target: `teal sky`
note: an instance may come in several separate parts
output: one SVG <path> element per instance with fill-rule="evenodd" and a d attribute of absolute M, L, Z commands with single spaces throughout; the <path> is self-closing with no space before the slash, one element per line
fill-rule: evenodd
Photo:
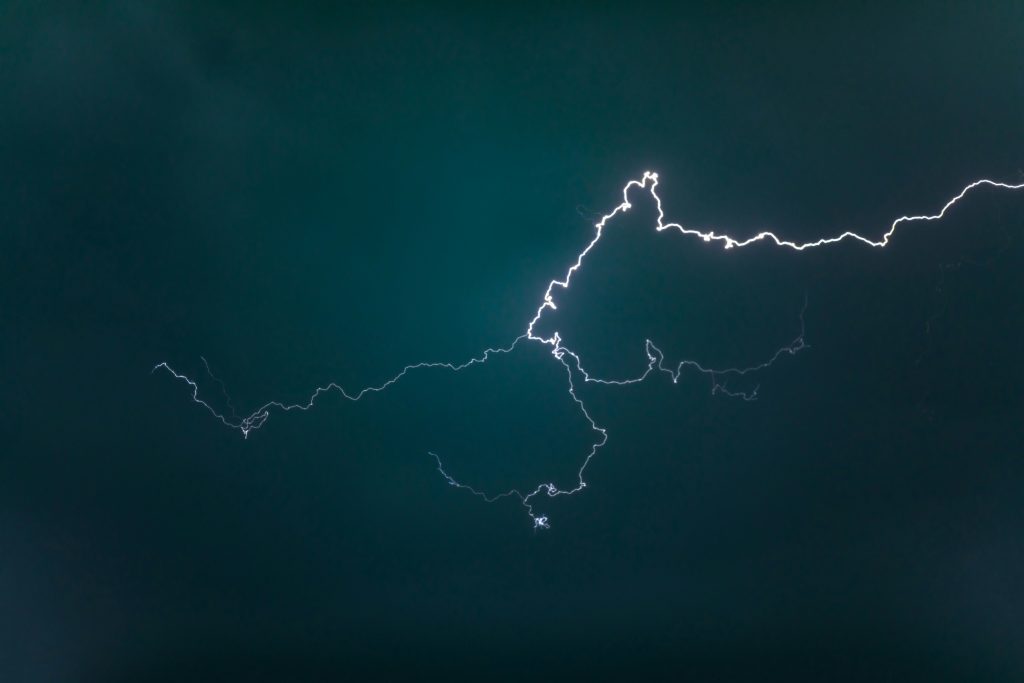
<path fill-rule="evenodd" d="M 522 334 L 551 278 L 560 277 L 629 181 L 655 169 L 670 219 L 745 236 L 767 227 L 796 240 L 854 229 L 877 237 L 897 215 L 934 211 L 973 178 L 1024 179 L 1024 8 L 1015 2 L 959 7 L 907 2 L 875 7 L 779 3 L 509 5 L 495 8 L 456 3 L 113 3 L 85 7 L 16 2 L 0 7 L 0 574 L 0 679 L 12 681 L 264 680 L 439 677 L 644 673 L 644 678 L 835 680 L 1019 680 L 1024 668 L 1021 571 L 1021 308 L 1024 208 L 1020 195 L 982 191 L 944 223 L 914 228 L 884 253 L 850 246 L 800 257 L 759 247 L 739 255 L 653 232 L 649 205 L 617 224 L 552 322 L 601 370 L 615 376 L 643 369 L 642 339 L 659 338 L 673 356 L 732 366 L 759 361 L 794 336 L 805 297 L 808 351 L 757 377 L 757 404 L 712 397 L 702 376 L 587 393 L 587 404 L 612 436 L 594 463 L 586 494 L 550 503 L 552 530 L 538 534 L 515 503 L 486 505 L 446 486 L 426 452 L 443 452 L 455 475 L 493 488 L 572 476 L 592 438 L 564 390 L 564 369 L 535 346 L 471 374 L 418 374 L 389 393 L 355 405 L 330 397 L 313 413 L 275 416 L 245 441 L 190 403 L 186 387 L 149 370 L 163 360 L 193 376 L 207 359 L 242 413 L 273 398 L 295 402 L 326 381 L 365 387 L 418 360 L 461 360 Z"/>

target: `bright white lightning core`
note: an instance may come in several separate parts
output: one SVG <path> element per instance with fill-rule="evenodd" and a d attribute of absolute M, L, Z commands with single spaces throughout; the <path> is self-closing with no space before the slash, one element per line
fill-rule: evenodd
<path fill-rule="evenodd" d="M 591 460 L 608 439 L 607 430 L 595 422 L 577 391 L 577 381 L 607 385 L 627 385 L 641 382 L 656 372 L 666 373 L 676 383 L 685 367 L 710 377 L 712 393 L 748 400 L 756 400 L 757 388 L 746 391 L 732 391 L 725 386 L 728 378 L 746 375 L 768 368 L 785 355 L 794 355 L 806 347 L 803 310 L 800 315 L 800 329 L 793 341 L 777 350 L 765 360 L 745 367 L 711 368 L 693 360 L 685 360 L 674 366 L 666 366 L 663 352 L 649 339 L 644 342 L 648 363 L 642 374 L 626 379 L 610 379 L 593 376 L 584 369 L 579 355 L 564 345 L 562 338 L 557 331 L 546 337 L 535 333 L 534 329 L 547 310 L 558 309 L 553 295 L 557 289 L 568 290 L 573 276 L 582 267 L 586 257 L 600 240 L 608 221 L 632 208 L 627 194 L 634 189 L 649 192 L 657 209 L 656 231 L 677 230 L 684 235 L 693 236 L 707 243 L 719 243 L 726 249 L 739 248 L 763 241 L 798 252 L 851 240 L 879 249 L 887 246 L 899 226 L 905 223 L 939 220 L 973 189 L 983 186 L 1012 190 L 1024 190 L 1024 183 L 1011 184 L 982 179 L 970 183 L 944 204 L 937 214 L 902 216 L 894 220 L 880 239 L 874 240 L 851 231 L 803 243 L 782 239 L 773 232 L 765 231 L 741 240 L 722 234 L 685 227 L 678 223 L 665 223 L 661 200 L 657 192 L 658 174 L 646 171 L 640 179 L 630 181 L 623 189 L 623 202 L 596 223 L 596 234 L 561 279 L 552 280 L 548 285 L 541 303 L 523 333 L 506 346 L 486 349 L 477 356 L 461 363 L 443 362 L 424 362 L 408 365 L 383 383 L 350 392 L 335 382 L 316 388 L 306 402 L 291 404 L 275 401 L 267 402 L 245 417 L 238 417 L 228 400 L 231 416 L 225 416 L 199 395 L 199 387 L 196 381 L 176 371 L 165 362 L 157 364 L 152 370 L 162 369 L 191 387 L 192 400 L 203 407 L 226 426 L 239 431 L 245 437 L 265 424 L 273 411 L 305 411 L 312 408 L 321 394 L 336 391 L 349 401 L 358 401 L 368 394 L 382 392 L 413 371 L 430 368 L 441 368 L 456 372 L 487 362 L 493 355 L 509 353 L 521 343 L 538 343 L 551 347 L 551 357 L 565 368 L 567 379 L 567 392 L 589 424 L 596 437 L 578 469 L 576 484 L 570 488 L 560 488 L 552 483 L 541 483 L 531 490 L 512 489 L 497 493 L 487 493 L 455 479 L 445 469 L 440 457 L 432 452 L 438 471 L 450 486 L 465 490 L 487 502 L 508 498 L 518 499 L 532 520 L 535 528 L 549 528 L 549 517 L 534 510 L 542 494 L 550 498 L 573 495 L 586 487 L 584 473 Z"/>

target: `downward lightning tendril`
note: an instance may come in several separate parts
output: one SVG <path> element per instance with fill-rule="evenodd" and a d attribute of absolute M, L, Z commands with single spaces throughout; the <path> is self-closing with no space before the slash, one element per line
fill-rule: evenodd
<path fill-rule="evenodd" d="M 486 349 L 477 356 L 461 363 L 443 362 L 421 362 L 405 366 L 396 374 L 382 383 L 351 392 L 335 382 L 317 388 L 304 403 L 267 402 L 245 417 L 239 417 L 227 396 L 223 382 L 211 373 L 204 357 L 203 362 L 212 379 L 220 386 L 231 415 L 226 416 L 201 397 L 197 382 L 163 362 L 152 368 L 164 370 L 191 388 L 191 398 L 226 426 L 240 431 L 244 438 L 265 424 L 272 411 L 308 411 L 322 394 L 335 391 L 351 402 L 358 401 L 370 394 L 383 392 L 411 372 L 433 368 L 458 372 L 487 362 L 492 356 L 511 353 L 520 343 L 538 343 L 550 347 L 551 356 L 562 365 L 566 373 L 568 394 L 597 436 L 578 469 L 576 485 L 562 489 L 551 483 L 541 483 L 528 492 L 512 489 L 496 494 L 489 494 L 457 480 L 446 471 L 440 456 L 431 452 L 440 474 L 450 486 L 465 490 L 487 502 L 508 498 L 518 499 L 537 528 L 549 528 L 549 518 L 536 510 L 537 500 L 542 494 L 550 498 L 573 495 L 587 487 L 583 474 L 596 453 L 608 441 L 608 431 L 594 420 L 578 393 L 577 382 L 619 386 L 640 383 L 656 372 L 665 373 L 676 383 L 684 369 L 693 369 L 711 379 L 711 392 L 750 401 L 757 399 L 757 389 L 738 391 L 727 389 L 727 379 L 748 375 L 772 366 L 782 357 L 794 355 L 806 348 L 804 322 L 805 302 L 800 314 L 800 329 L 796 337 L 762 362 L 745 367 L 709 368 L 694 360 L 684 360 L 674 366 L 666 365 L 663 352 L 650 339 L 646 340 L 644 350 L 648 359 L 646 369 L 635 377 L 616 379 L 596 377 L 586 371 L 578 354 L 565 346 L 558 331 L 545 338 L 533 331 L 547 309 L 556 310 L 555 291 L 569 289 L 573 276 L 582 266 L 585 258 L 599 242 L 608 221 L 630 210 L 629 192 L 634 189 L 650 192 L 657 210 L 656 231 L 676 230 L 684 235 L 696 237 L 706 243 L 720 243 L 725 249 L 742 248 L 761 241 L 800 252 L 850 240 L 878 248 L 886 247 L 900 225 L 913 222 L 939 220 L 973 189 L 983 186 L 1012 190 L 1024 189 L 1024 183 L 1010 184 L 983 179 L 972 182 L 944 204 L 937 214 L 902 216 L 894 220 L 880 239 L 874 240 L 851 231 L 803 243 L 786 240 L 767 230 L 742 240 L 724 234 L 685 227 L 678 223 L 665 223 L 661 200 L 657 192 L 658 174 L 646 171 L 640 179 L 629 181 L 623 189 L 623 202 L 597 222 L 595 235 L 561 279 L 552 280 L 544 293 L 543 300 L 523 333 L 506 346 Z"/>

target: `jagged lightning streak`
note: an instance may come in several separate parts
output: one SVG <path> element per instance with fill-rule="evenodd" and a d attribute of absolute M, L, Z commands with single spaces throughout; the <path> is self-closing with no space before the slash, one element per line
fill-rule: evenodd
<path fill-rule="evenodd" d="M 424 362 L 408 365 L 395 375 L 378 385 L 366 387 L 354 393 L 350 393 L 334 381 L 316 389 L 305 403 L 288 404 L 278 401 L 267 402 L 244 418 L 230 419 L 215 409 L 207 402 L 199 397 L 198 383 L 187 376 L 177 372 L 165 362 L 158 363 L 152 370 L 164 369 L 175 378 L 188 384 L 192 390 L 192 398 L 226 426 L 239 430 L 246 439 L 249 433 L 262 427 L 273 409 L 284 411 L 307 411 L 314 406 L 319 396 L 330 391 L 336 391 L 349 401 L 358 401 L 368 394 L 382 392 L 400 380 L 409 372 L 420 369 L 439 368 L 454 371 L 460 371 L 477 364 L 485 363 L 491 355 L 509 353 L 526 337 L 525 333 L 516 338 L 508 347 L 487 349 L 480 355 L 460 364 L 445 362 Z M 223 383 L 209 372 L 209 366 L 203 357 L 204 364 L 212 378 L 223 387 Z"/>
<path fill-rule="evenodd" d="M 486 349 L 481 354 L 462 363 L 440 362 L 424 362 L 408 365 L 382 383 L 351 392 L 334 382 L 317 388 L 306 402 L 292 404 L 276 401 L 267 402 L 245 417 L 238 417 L 221 380 L 213 375 L 204 357 L 203 362 L 209 375 L 221 388 L 231 412 L 230 418 L 199 397 L 199 383 L 174 370 L 167 362 L 158 363 L 152 370 L 164 370 L 191 387 L 192 400 L 202 406 L 223 424 L 239 431 L 245 437 L 263 426 L 273 410 L 285 412 L 310 410 L 322 394 L 337 390 L 346 400 L 358 401 L 368 394 L 382 392 L 411 372 L 423 369 L 440 369 L 457 372 L 488 361 L 493 355 L 509 353 L 524 341 L 550 346 L 552 355 L 566 370 L 568 393 L 597 436 L 579 468 L 575 485 L 563 489 L 550 482 L 540 484 L 526 493 L 513 489 L 497 494 L 489 494 L 457 480 L 446 471 L 439 456 L 433 453 L 439 473 L 453 487 L 465 490 L 487 502 L 494 502 L 504 498 L 518 499 L 534 522 L 534 528 L 549 528 L 549 518 L 534 511 L 535 499 L 543 494 L 550 498 L 573 495 L 587 487 L 584 472 L 597 452 L 608 440 L 607 430 L 596 423 L 578 394 L 575 377 L 587 383 L 610 386 L 622 386 L 642 382 L 655 372 L 666 373 L 676 384 L 684 369 L 691 368 L 711 378 L 712 392 L 749 401 L 757 398 L 757 387 L 749 391 L 734 391 L 727 388 L 726 381 L 733 376 L 740 377 L 768 368 L 785 355 L 794 355 L 806 348 L 804 322 L 806 297 L 800 315 L 800 331 L 791 343 L 780 348 L 763 362 L 749 366 L 720 369 L 707 368 L 695 360 L 683 360 L 675 366 L 666 366 L 663 352 L 649 339 L 645 341 L 644 349 L 648 362 L 646 369 L 634 378 L 614 379 L 593 376 L 584 369 L 579 355 L 564 345 L 557 331 L 546 337 L 535 334 L 534 329 L 546 311 L 558 309 L 553 295 L 556 289 L 568 290 L 573 276 L 582 266 L 585 258 L 600 241 L 608 221 L 630 209 L 629 192 L 634 189 L 650 192 L 657 209 L 656 231 L 675 230 L 708 243 L 720 243 L 726 249 L 738 248 L 765 241 L 781 247 L 799 251 L 855 240 L 871 247 L 885 248 L 901 224 L 942 219 L 951 208 L 975 188 L 983 186 L 1011 190 L 1024 189 L 1024 183 L 1011 184 L 981 179 L 967 185 L 935 214 L 902 216 L 894 220 L 880 239 L 874 240 L 851 231 L 844 231 L 838 235 L 801 243 L 783 239 L 769 230 L 741 240 L 725 234 L 688 228 L 678 223 L 666 223 L 660 197 L 657 192 L 658 173 L 648 171 L 639 179 L 629 181 L 623 189 L 623 202 L 597 222 L 594 237 L 578 256 L 561 280 L 555 279 L 548 284 L 541 303 L 523 333 L 506 346 Z"/>

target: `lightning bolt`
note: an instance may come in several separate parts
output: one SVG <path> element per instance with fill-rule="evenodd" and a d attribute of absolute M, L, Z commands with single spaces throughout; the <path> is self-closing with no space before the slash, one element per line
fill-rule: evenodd
<path fill-rule="evenodd" d="M 566 373 L 568 394 L 596 436 L 578 470 L 576 484 L 563 489 L 548 481 L 526 491 L 511 489 L 497 494 L 489 494 L 457 480 L 446 471 L 440 456 L 431 452 L 440 474 L 448 484 L 491 503 L 507 498 L 518 500 L 531 518 L 535 529 L 549 529 L 549 517 L 535 510 L 540 497 L 552 498 L 573 495 L 588 487 L 583 475 L 591 461 L 608 439 L 608 431 L 594 420 L 578 393 L 577 381 L 609 386 L 621 386 L 641 383 L 654 373 L 665 373 L 677 384 L 684 369 L 691 369 L 711 379 L 711 392 L 747 401 L 756 400 L 758 387 L 751 390 L 730 390 L 727 386 L 728 379 L 746 376 L 768 368 L 786 356 L 793 356 L 806 348 L 804 317 L 807 305 L 806 296 L 799 317 L 799 332 L 792 342 L 778 349 L 763 361 L 746 367 L 710 368 L 694 360 L 684 360 L 674 366 L 666 365 L 664 354 L 650 339 L 645 341 L 644 351 L 648 359 L 646 369 L 636 376 L 620 379 L 596 377 L 585 369 L 578 354 L 565 346 L 558 331 L 546 337 L 534 332 L 535 328 L 547 310 L 557 310 L 554 292 L 568 290 L 574 274 L 582 268 L 584 261 L 600 240 L 609 221 L 632 208 L 628 194 L 634 189 L 648 192 L 654 200 L 657 211 L 656 231 L 674 230 L 707 243 L 718 243 L 725 249 L 742 248 L 762 241 L 799 252 L 851 240 L 876 248 L 885 248 L 902 224 L 941 220 L 952 207 L 979 186 L 1018 191 L 1024 188 L 1024 183 L 1012 184 L 983 179 L 971 182 L 945 203 L 939 212 L 931 215 L 907 215 L 895 219 L 880 239 L 875 240 L 849 230 L 834 236 L 803 242 L 787 241 L 771 231 L 763 231 L 745 239 L 737 239 L 728 235 L 686 227 L 678 223 L 665 222 L 661 199 L 657 191 L 658 173 L 647 171 L 641 178 L 629 181 L 622 190 L 623 201 L 596 223 L 594 237 L 577 256 L 562 278 L 549 281 L 540 305 L 523 333 L 506 346 L 486 349 L 463 363 L 441 362 L 422 362 L 408 365 L 382 383 L 351 391 L 334 382 L 316 388 L 305 402 L 290 404 L 279 401 L 269 401 L 244 417 L 237 416 L 221 380 L 213 375 L 204 357 L 203 362 L 210 377 L 221 387 L 231 414 L 226 416 L 201 397 L 198 382 L 176 371 L 166 362 L 158 363 L 151 372 L 162 370 L 190 387 L 191 398 L 227 427 L 237 430 L 245 437 L 264 426 L 272 412 L 308 411 L 314 407 L 319 397 L 327 392 L 338 392 L 347 400 L 356 402 L 368 395 L 383 392 L 409 374 L 422 369 L 440 369 L 457 372 L 485 363 L 493 356 L 511 353 L 520 343 L 537 343 L 550 347 L 551 357 L 562 365 Z"/>

